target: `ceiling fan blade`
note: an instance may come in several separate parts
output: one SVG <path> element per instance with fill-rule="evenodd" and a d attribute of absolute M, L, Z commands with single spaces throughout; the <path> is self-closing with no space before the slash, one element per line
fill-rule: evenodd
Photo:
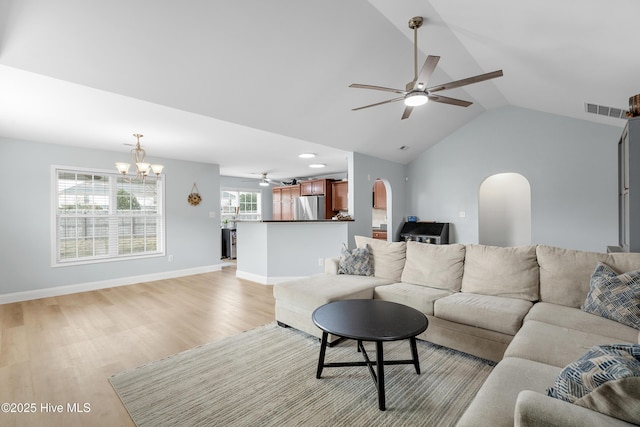
<path fill-rule="evenodd" d="M 427 88 L 427 91 L 430 93 L 438 91 L 450 89 L 459 87 L 483 81 L 503 76 L 503 71 L 501 70 L 483 74 L 472 77 L 467 78 Z"/>
<path fill-rule="evenodd" d="M 429 94 L 428 96 L 430 101 L 431 101 L 464 107 L 472 106 L 472 102 L 467 101 L 453 98 L 447 97 L 440 95 L 433 95 Z"/>
<path fill-rule="evenodd" d="M 400 97 L 384 101 L 368 105 L 360 107 L 354 108 L 353 107 L 352 111 L 355 111 L 372 107 L 389 103 L 399 101 L 404 99 L 404 95 L 403 97 Z"/>
<path fill-rule="evenodd" d="M 384 87 L 372 85 L 358 84 L 353 83 L 348 87 L 357 88 L 368 89 L 384 91 L 396 93 L 401 94 L 406 94 L 406 91 L 398 89 Z"/>
<path fill-rule="evenodd" d="M 413 86 L 414 90 L 419 88 L 424 89 L 427 85 L 440 59 L 440 56 L 435 56 L 429 55 L 426 59 L 420 72 Z"/>
<path fill-rule="evenodd" d="M 410 115 L 413 110 L 414 107 L 410 106 L 405 106 L 405 109 L 401 118 L 401 120 L 407 119 Z"/>

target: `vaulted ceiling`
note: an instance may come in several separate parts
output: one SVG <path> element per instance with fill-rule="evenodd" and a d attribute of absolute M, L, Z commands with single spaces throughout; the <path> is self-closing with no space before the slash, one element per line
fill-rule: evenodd
<path fill-rule="evenodd" d="M 263 170 L 278 179 L 314 175 L 307 161 L 298 159 L 296 154 L 309 151 L 319 155 L 314 161 L 327 164 L 326 173 L 346 171 L 345 153 L 355 151 L 405 164 L 486 110 L 512 105 L 622 127 L 624 120 L 585 113 L 585 102 L 626 109 L 629 96 L 640 93 L 640 58 L 634 45 L 640 2 L 629 0 L 604 0 L 515 2 L 511 0 L 456 1 L 444 0 L 338 0 L 316 1 L 274 0 L 205 1 L 113 0 L 106 2 L 79 0 L 0 0 L 0 136 L 50 143 L 90 147 L 127 153 L 135 132 L 143 133 L 148 156 L 217 163 L 224 175 L 254 177 Z M 410 119 L 400 120 L 404 106 L 399 102 L 354 112 L 350 109 L 394 97 L 388 93 L 349 88 L 351 82 L 401 88 L 413 78 L 413 33 L 406 24 L 412 16 L 423 16 L 426 22 L 419 31 L 420 64 L 428 54 L 442 56 L 430 84 L 437 84 L 499 69 L 504 70 L 504 77 L 448 91 L 445 95 L 475 102 L 468 108 L 432 103 L 415 109 Z"/>

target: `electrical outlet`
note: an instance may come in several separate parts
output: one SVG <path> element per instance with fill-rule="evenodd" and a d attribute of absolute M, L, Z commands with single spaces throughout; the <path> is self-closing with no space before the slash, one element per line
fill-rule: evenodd
<path fill-rule="evenodd" d="M 324 258 L 319 258 L 318 261 L 318 266 L 323 266 L 324 264 Z"/>
<path fill-rule="evenodd" d="M 464 211 L 460 211 L 459 213 L 459 217 L 461 218 L 465 218 L 466 216 L 466 212 Z"/>
<path fill-rule="evenodd" d="M 168 262 L 173 262 L 174 258 L 174 256 L 172 255 L 168 255 Z"/>

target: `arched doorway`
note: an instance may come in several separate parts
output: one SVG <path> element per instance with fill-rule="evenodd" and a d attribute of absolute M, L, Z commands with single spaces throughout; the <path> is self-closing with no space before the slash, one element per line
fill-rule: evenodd
<path fill-rule="evenodd" d="M 498 246 L 519 246 L 531 244 L 531 191 L 529 181 L 523 176 L 516 173 L 501 173 L 489 177 L 480 185 L 478 202 L 479 244 Z"/>
<path fill-rule="evenodd" d="M 381 240 L 392 240 L 392 235 L 388 232 L 389 214 L 389 201 L 390 191 L 387 191 L 387 184 L 384 179 L 377 178 L 374 182 L 372 190 L 373 191 L 372 202 L 372 237 Z"/>

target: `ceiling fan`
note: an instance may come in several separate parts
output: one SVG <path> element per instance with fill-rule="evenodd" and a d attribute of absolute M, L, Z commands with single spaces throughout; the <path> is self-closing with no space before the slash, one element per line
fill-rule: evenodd
<path fill-rule="evenodd" d="M 267 178 L 268 172 L 262 172 L 261 174 L 260 172 L 261 178 L 259 181 L 260 186 L 278 185 L 281 184 L 277 181 Z M 243 182 L 254 182 L 255 184 L 255 180 L 243 180 Z M 257 175 L 259 174 L 257 173 L 251 173 Z"/>
<path fill-rule="evenodd" d="M 406 84 L 405 90 L 391 88 L 364 84 L 352 84 L 348 87 L 377 90 L 395 93 L 403 95 L 392 99 L 356 108 L 351 110 L 354 111 L 403 100 L 405 105 L 405 109 L 401 119 L 405 119 L 409 117 L 414 107 L 422 105 L 430 101 L 465 107 L 471 106 L 472 102 L 448 97 L 435 94 L 437 92 L 444 90 L 456 88 L 502 76 L 503 74 L 502 70 L 495 71 L 435 86 L 427 87 L 428 82 L 438 63 L 440 57 L 429 55 L 418 74 L 418 60 L 417 31 L 422 25 L 423 21 L 423 17 L 414 17 L 409 20 L 408 27 L 414 30 L 414 79 L 410 82 Z"/>

